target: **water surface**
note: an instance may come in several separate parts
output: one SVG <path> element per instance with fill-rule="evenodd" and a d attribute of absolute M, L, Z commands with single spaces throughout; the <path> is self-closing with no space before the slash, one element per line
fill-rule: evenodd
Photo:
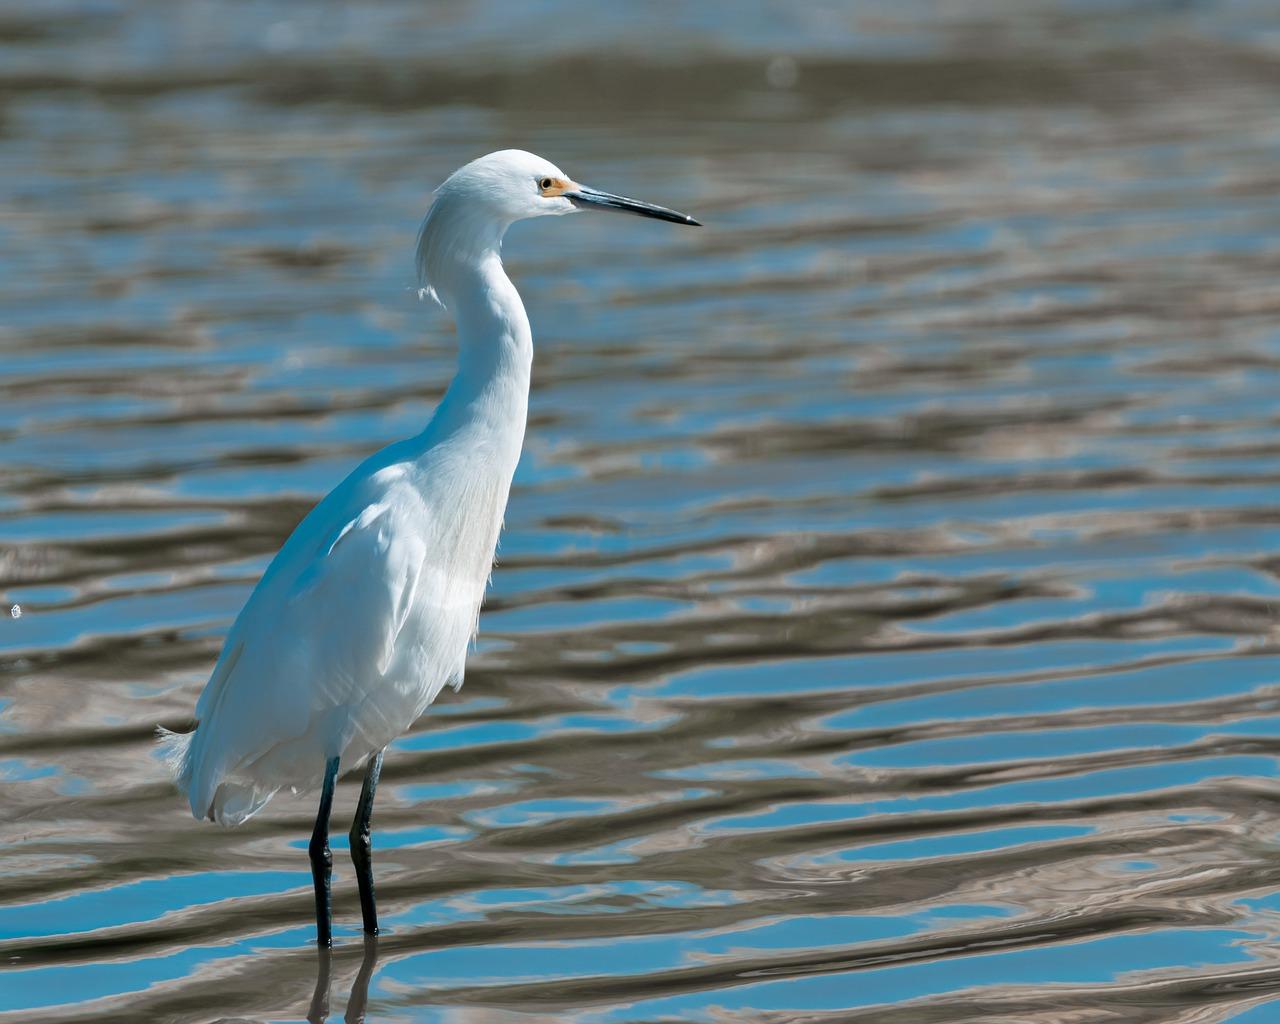
<path fill-rule="evenodd" d="M 247 827 L 225 832 L 193 822 L 151 752 L 154 724 L 184 727 L 230 622 L 288 530 L 363 455 L 422 426 L 453 370 L 450 320 L 413 293 L 411 243 L 432 187 L 467 158 L 508 145 L 535 149 L 586 182 L 694 212 L 703 230 L 590 216 L 515 227 L 506 254 L 533 321 L 537 350 L 529 435 L 468 680 L 389 750 L 376 816 L 375 855 L 385 936 L 363 968 L 354 877 L 338 851 L 332 1017 L 366 986 L 368 1020 L 949 1024 L 1266 1022 L 1280 1009 L 1279 650 L 1271 634 L 1280 604 L 1280 32 L 1267 3 L 925 3 L 667 5 L 170 3 L 10 5 L 0 15 L 0 599 L 22 613 L 0 623 L 0 1019 L 30 1021 L 300 1021 L 312 1008 L 318 967 L 305 847 L 314 801 L 281 797 Z M 338 791 L 337 820 L 352 813 L 358 779 Z"/>

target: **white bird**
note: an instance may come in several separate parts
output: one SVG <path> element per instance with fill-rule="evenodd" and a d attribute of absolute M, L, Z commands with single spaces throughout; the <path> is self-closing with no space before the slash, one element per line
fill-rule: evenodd
<path fill-rule="evenodd" d="M 350 837 L 366 933 L 378 932 L 371 867 L 370 818 L 385 747 L 418 718 L 446 684 L 460 687 L 525 431 L 532 353 L 531 330 L 521 299 L 504 271 L 499 252 L 505 231 L 516 220 L 593 209 L 621 211 L 691 225 L 699 223 L 685 214 L 581 186 L 548 161 L 526 152 L 511 149 L 483 156 L 458 170 L 440 186 L 418 235 L 417 266 L 421 287 L 455 315 L 460 353 L 458 371 L 422 434 L 390 445 L 363 462 L 303 519 L 278 553 L 237 617 L 195 710 L 196 728 L 186 735 L 160 730 L 165 757 L 196 818 L 234 826 L 253 816 L 279 789 L 322 790 L 309 850 L 316 896 L 318 942 L 331 945 L 329 817 L 339 771 L 368 766 Z"/>

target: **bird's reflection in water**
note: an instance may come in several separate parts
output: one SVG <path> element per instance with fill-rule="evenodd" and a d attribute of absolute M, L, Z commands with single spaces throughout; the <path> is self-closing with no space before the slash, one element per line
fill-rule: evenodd
<path fill-rule="evenodd" d="M 364 1024 L 368 989 L 378 958 L 378 937 L 365 935 L 364 954 L 359 970 L 353 983 L 343 1020 L 347 1024 Z M 306 1018 L 309 1024 L 326 1024 L 329 1016 L 332 951 L 326 947 L 319 947 L 317 978 L 310 1009 Z"/>

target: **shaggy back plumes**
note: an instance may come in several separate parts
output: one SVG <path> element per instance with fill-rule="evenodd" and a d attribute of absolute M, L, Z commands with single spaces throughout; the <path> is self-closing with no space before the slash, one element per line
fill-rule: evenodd
<path fill-rule="evenodd" d="M 184 797 L 191 788 L 191 742 L 196 736 L 196 732 L 171 732 L 163 726 L 156 726 L 156 744 L 160 746 L 160 755 L 164 758 L 165 768 L 169 768 L 169 773 L 178 784 L 178 789 Z"/>
<path fill-rule="evenodd" d="M 166 767 L 182 793 L 186 795 L 190 786 L 192 772 L 190 750 L 194 732 L 183 734 L 173 732 L 163 727 L 157 726 L 157 742 Z"/>

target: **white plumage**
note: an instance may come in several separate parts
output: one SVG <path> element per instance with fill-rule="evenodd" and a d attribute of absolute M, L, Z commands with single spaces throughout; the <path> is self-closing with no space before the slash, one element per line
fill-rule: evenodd
<path fill-rule="evenodd" d="M 548 162 L 523 151 L 504 151 L 481 158 L 460 169 L 441 186 L 419 233 L 417 260 L 421 286 L 455 314 L 459 345 L 459 370 L 428 425 L 419 436 L 390 445 L 361 464 L 307 515 L 277 554 L 237 618 L 195 712 L 198 727 L 190 734 L 161 733 L 166 757 L 195 817 L 235 826 L 255 814 L 281 787 L 304 791 L 326 784 L 322 810 L 326 857 L 332 760 L 346 771 L 371 759 L 414 722 L 446 684 L 461 685 L 467 648 L 474 633 L 525 428 L 532 353 L 531 330 L 520 298 L 501 266 L 500 249 L 505 230 L 516 220 L 598 206 L 693 224 L 686 216 L 580 186 Z M 365 782 L 371 806 L 377 771 Z M 322 881 L 316 873 L 318 916 Z M 373 905 L 370 880 L 366 925 Z"/>

